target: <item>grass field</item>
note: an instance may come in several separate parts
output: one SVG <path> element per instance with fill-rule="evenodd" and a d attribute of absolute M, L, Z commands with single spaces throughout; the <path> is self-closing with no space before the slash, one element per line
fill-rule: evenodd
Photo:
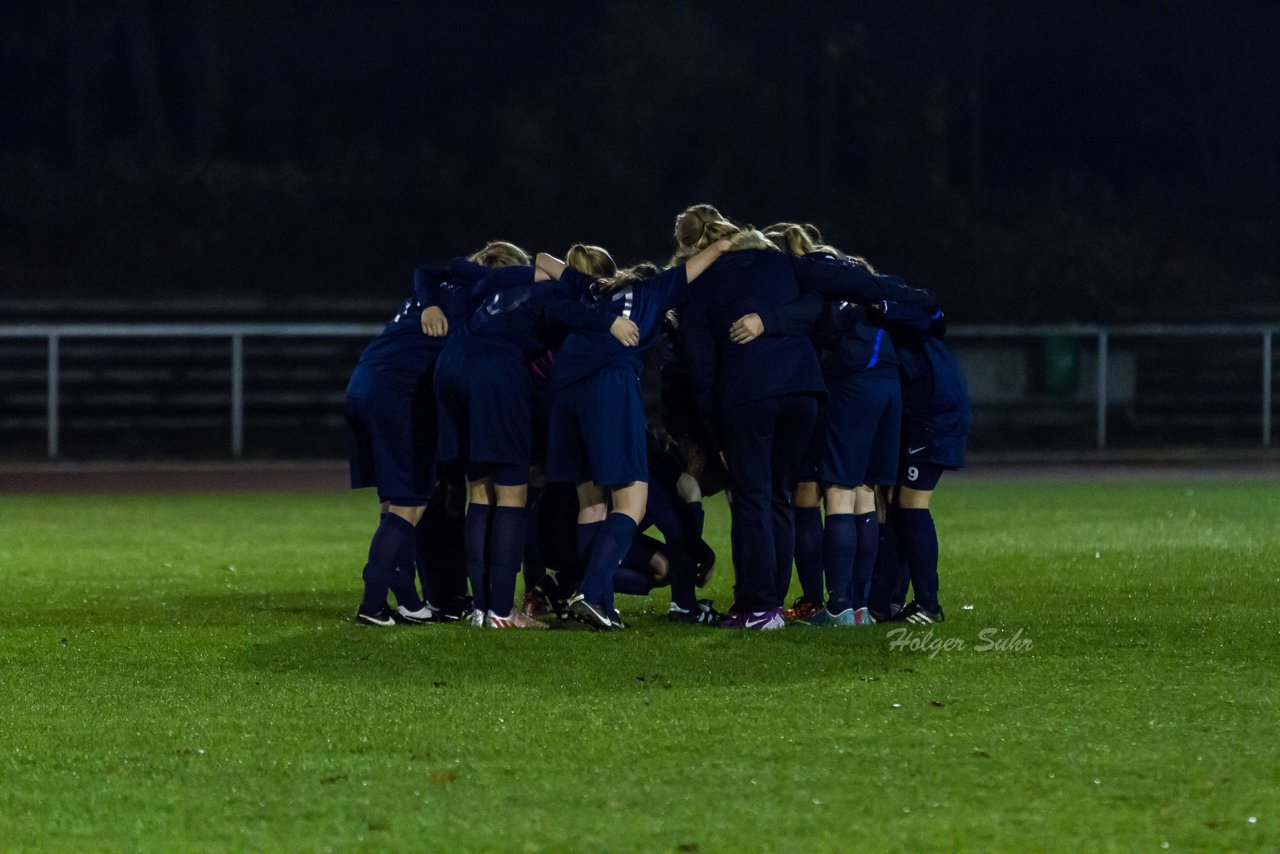
<path fill-rule="evenodd" d="M 664 590 L 649 600 L 619 598 L 633 631 L 597 636 L 577 627 L 544 633 L 481 631 L 453 625 L 371 630 L 350 623 L 374 509 L 367 493 L 0 497 L 0 849 L 89 850 L 642 850 L 675 851 L 909 849 L 1159 850 L 1280 848 L 1280 595 L 1280 491 L 1274 483 L 995 484 L 952 481 L 936 495 L 947 623 L 895 649 L 887 628 L 737 633 L 666 624 Z M 712 542 L 727 555 L 726 513 L 718 500 L 708 505 Z M 712 583 L 718 603 L 728 604 L 728 567 Z M 1012 641 L 1017 649 L 982 649 L 985 638 Z"/>

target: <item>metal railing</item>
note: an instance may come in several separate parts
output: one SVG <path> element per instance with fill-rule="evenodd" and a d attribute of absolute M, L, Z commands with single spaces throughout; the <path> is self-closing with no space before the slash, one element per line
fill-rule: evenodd
<path fill-rule="evenodd" d="M 1093 324 L 1027 325 L 971 325 L 954 327 L 948 331 L 948 338 L 1034 338 L 1057 337 L 1092 338 L 1096 340 L 1097 368 L 1095 398 L 1096 418 L 1095 446 L 1100 450 L 1107 448 L 1108 385 L 1110 344 L 1114 338 L 1167 337 L 1226 337 L 1241 340 L 1252 335 L 1261 341 L 1261 443 L 1264 449 L 1270 449 L 1272 442 L 1273 337 L 1280 328 L 1279 324 L 1215 324 L 1193 325 L 1153 324 L 1101 325 Z"/>
<path fill-rule="evenodd" d="M 383 328 L 379 324 L 269 323 L 157 324 L 0 324 L 0 339 L 31 338 L 47 341 L 47 447 L 49 459 L 58 459 L 60 434 L 59 400 L 60 386 L 60 343 L 67 338 L 224 338 L 230 344 L 230 450 L 234 457 L 242 456 L 244 448 L 244 341 L 249 337 L 320 338 L 373 337 Z M 1197 325 L 1144 324 L 1118 325 L 1070 324 L 1028 325 L 963 325 L 950 328 L 948 339 L 1033 339 L 1051 337 L 1093 338 L 1096 342 L 1096 447 L 1107 448 L 1109 350 L 1114 339 L 1142 337 L 1226 337 L 1240 340 L 1255 336 L 1261 344 L 1261 444 L 1268 450 L 1272 444 L 1273 339 L 1280 328 L 1280 324 L 1219 324 Z"/>
<path fill-rule="evenodd" d="M 0 325 L 0 338 L 44 338 L 47 342 L 47 455 L 51 460 L 59 457 L 60 420 L 59 411 L 60 369 L 60 344 L 63 339 L 74 338 L 224 338 L 230 343 L 230 449 L 233 457 L 242 457 L 244 448 L 244 340 L 248 337 L 322 338 L 355 337 L 369 338 L 381 331 L 383 325 L 298 323 L 266 324 L 181 324 L 134 324 Z"/>

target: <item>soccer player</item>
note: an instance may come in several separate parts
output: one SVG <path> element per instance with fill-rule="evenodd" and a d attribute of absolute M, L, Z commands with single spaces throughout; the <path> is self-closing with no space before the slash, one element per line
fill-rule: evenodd
<path fill-rule="evenodd" d="M 819 397 L 825 392 L 816 356 L 806 334 L 766 334 L 739 345 L 730 336 L 730 327 L 747 312 L 756 313 L 797 301 L 801 291 L 792 262 L 756 230 L 737 226 L 709 205 L 694 205 L 676 219 L 677 260 L 727 238 L 730 249 L 710 267 L 680 314 L 680 332 L 688 359 L 698 412 L 710 433 L 717 435 L 728 471 L 734 553 L 736 614 L 721 622 L 722 627 L 768 631 L 783 627 L 779 579 L 790 577 L 794 548 L 792 496 L 798 468 L 817 419 Z"/>
<path fill-rule="evenodd" d="M 893 486 L 896 477 L 901 419 L 901 390 L 896 353 L 886 331 L 870 324 L 867 308 L 848 299 L 852 292 L 828 282 L 819 287 L 826 299 L 813 335 L 828 393 L 815 452 L 814 481 L 797 485 L 797 566 L 803 586 L 806 579 L 800 547 L 809 526 L 820 532 L 820 551 L 816 558 L 827 586 L 827 604 L 807 618 L 814 626 L 855 626 L 873 623 L 867 608 L 867 596 L 879 540 L 875 487 Z M 783 224 L 768 235 L 795 256 L 839 256 L 865 268 L 871 275 L 876 273 L 863 259 L 852 259 L 821 243 L 821 233 L 812 225 Z M 930 307 L 935 301 L 929 291 L 909 291 L 888 277 L 881 277 L 882 286 Z M 818 482 L 824 486 L 825 526 L 817 519 Z M 802 524 L 802 514 L 811 514 L 813 518 Z M 802 495 L 813 502 L 804 507 Z"/>
<path fill-rule="evenodd" d="M 640 390 L 643 355 L 660 335 L 665 313 L 686 299 L 690 285 L 729 245 L 714 240 L 686 262 L 652 277 L 635 270 L 618 271 L 605 249 L 576 244 L 562 261 L 544 253 L 535 259 L 539 270 L 574 288 L 594 311 L 628 321 L 638 333 L 631 343 L 585 326 L 570 331 L 556 358 L 551 377 L 552 396 L 547 471 L 548 480 L 576 483 L 579 498 L 578 549 L 584 563 L 584 578 L 568 606 L 573 617 L 600 631 L 623 628 L 614 608 L 614 574 L 630 547 L 639 522 L 644 517 L 649 493 L 644 408 Z"/>
<path fill-rule="evenodd" d="M 881 306 L 878 321 L 890 330 L 899 356 L 903 395 L 901 457 L 895 493 L 888 509 L 887 526 L 872 582 L 870 609 L 875 619 L 925 624 L 943 622 L 944 616 L 938 597 L 938 539 L 929 503 L 943 472 L 963 467 L 971 419 L 967 384 L 960 366 L 945 344 L 946 320 L 941 310 L 929 311 L 921 307 L 887 303 Z M 907 577 L 915 599 L 904 607 Z"/>
<path fill-rule="evenodd" d="M 471 624 L 496 628 L 543 628 L 547 626 L 514 608 L 514 592 L 528 531 L 526 507 L 532 436 L 529 364 L 532 356 L 548 349 L 544 334 L 547 320 L 573 328 L 590 328 L 633 344 L 637 338 L 634 324 L 624 317 L 598 312 L 581 302 L 571 288 L 522 263 L 493 270 L 473 288 L 472 299 L 479 305 L 442 352 L 436 367 L 436 389 L 439 406 L 439 459 L 460 461 L 465 467 L 470 499 L 465 522 L 465 545 L 474 605 Z"/>
<path fill-rule="evenodd" d="M 363 573 L 364 595 L 355 617 L 359 623 L 388 627 L 398 621 L 413 624 L 431 621 L 436 612 L 420 598 L 415 585 L 416 527 L 432 492 L 435 475 L 435 411 L 431 380 L 449 318 L 465 310 L 465 291 L 481 276 L 481 266 L 458 258 L 450 268 L 422 267 L 415 271 L 413 292 L 384 329 L 363 351 L 346 389 L 345 402 L 352 488 L 376 487 L 383 509 Z M 386 603 L 389 588 L 396 595 L 397 607 L 393 612 Z"/>

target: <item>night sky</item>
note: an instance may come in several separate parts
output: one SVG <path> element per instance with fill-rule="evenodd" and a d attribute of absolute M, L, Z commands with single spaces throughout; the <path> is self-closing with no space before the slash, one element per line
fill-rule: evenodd
<path fill-rule="evenodd" d="M 953 315 L 968 320 L 1256 319 L 1274 316 L 1280 277 L 1280 9 L 1273 1 L 1039 2 L 594 3 L 150 2 L 18 2 L 0 4 L 0 299 L 255 296 L 304 305 L 308 299 L 398 297 L 416 264 L 470 251 L 493 236 L 560 253 L 575 239 L 604 244 L 622 261 L 667 258 L 674 215 L 688 203 L 708 201 L 739 221 L 809 220 L 818 223 L 832 242 L 942 294 Z"/>

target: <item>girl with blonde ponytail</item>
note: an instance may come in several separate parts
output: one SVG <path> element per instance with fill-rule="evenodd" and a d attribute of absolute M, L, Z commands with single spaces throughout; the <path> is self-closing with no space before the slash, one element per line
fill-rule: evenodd
<path fill-rule="evenodd" d="M 514 606 L 515 581 L 524 552 L 528 530 L 526 506 L 532 449 L 531 386 L 528 367 L 531 357 L 549 348 L 543 332 L 546 319 L 567 326 L 626 336 L 631 332 L 613 316 L 598 312 L 578 299 L 578 293 L 525 264 L 504 264 L 511 260 L 528 260 L 528 255 L 510 244 L 492 243 L 474 257 L 494 267 L 470 290 L 474 309 L 440 356 L 435 376 L 439 416 L 439 456 L 442 461 L 456 460 L 465 467 L 469 497 L 465 526 L 465 549 L 475 608 L 471 616 L 472 625 L 496 628 L 546 628 Z"/>
<path fill-rule="evenodd" d="M 798 468 L 817 419 L 819 397 L 825 393 L 816 357 L 805 332 L 761 335 L 745 346 L 735 343 L 730 329 L 749 312 L 753 316 L 796 303 L 802 294 L 792 262 L 758 231 L 738 227 L 709 205 L 694 205 L 676 219 L 677 259 L 713 235 L 729 239 L 729 249 L 707 272 L 680 315 L 679 333 L 689 362 L 690 378 L 705 432 L 717 435 L 728 470 L 736 581 L 734 594 L 738 612 L 721 625 L 752 630 L 772 630 L 784 626 L 779 585 L 790 578 L 794 547 L 792 496 Z"/>
<path fill-rule="evenodd" d="M 579 495 L 578 550 L 583 559 L 585 577 L 567 605 L 572 616 L 598 630 L 622 629 L 614 605 L 614 574 L 628 551 L 647 506 L 649 480 L 644 410 L 640 389 L 643 355 L 659 337 L 666 312 L 686 300 L 690 286 L 730 245 L 727 239 L 710 240 L 685 262 L 653 277 L 634 270 L 618 271 L 609 254 L 599 247 L 574 245 L 564 261 L 539 253 L 536 267 L 579 293 L 590 309 L 631 325 L 635 334 L 621 341 L 587 327 L 571 330 L 558 353 L 550 376 L 551 396 L 547 468 L 547 481 L 575 483 Z M 687 587 L 691 601 L 680 605 L 698 611 L 692 584 Z"/>

